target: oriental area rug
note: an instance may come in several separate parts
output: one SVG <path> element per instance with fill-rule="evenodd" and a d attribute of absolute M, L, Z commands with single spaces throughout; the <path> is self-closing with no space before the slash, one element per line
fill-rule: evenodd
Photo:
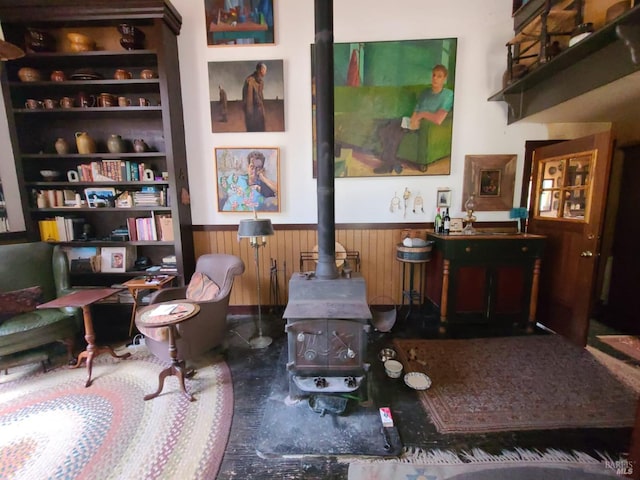
<path fill-rule="evenodd" d="M 204 356 L 188 365 L 196 368 L 196 375 L 186 381 L 187 388 L 197 399 L 191 403 L 180 391 L 176 377 L 168 377 L 160 396 L 145 402 L 142 397 L 157 390 L 159 372 L 166 366 L 141 347 L 129 359 L 119 360 L 104 354 L 94 360 L 92 386 L 84 388 L 87 373 L 85 368 L 72 369 L 62 366 L 45 373 L 33 368 L 11 370 L 0 378 L 0 478 L 40 480 L 46 478 L 86 479 L 212 479 L 216 477 L 226 447 L 233 411 L 233 392 L 229 368 L 222 358 L 212 355 Z"/>
<path fill-rule="evenodd" d="M 453 452 L 439 450 L 420 452 L 419 459 L 409 457 L 398 460 L 370 461 L 357 461 L 349 464 L 348 480 L 533 480 L 605 480 L 619 477 L 623 474 L 632 472 L 633 467 L 632 463 L 623 459 L 614 460 L 602 458 L 597 459 L 581 452 L 564 452 L 551 449 L 544 452 L 519 449 L 512 451 L 506 451 L 498 455 L 488 454 L 481 450 L 475 450 L 459 455 Z"/>
<path fill-rule="evenodd" d="M 640 340 L 637 336 L 623 335 L 602 335 L 596 337 L 602 342 L 627 355 L 635 360 L 640 361 Z"/>
<path fill-rule="evenodd" d="M 566 428 L 603 428 L 632 427 L 638 395 L 628 384 L 623 383 L 585 349 L 573 345 L 558 335 L 532 335 L 526 336 L 456 340 L 413 340 L 395 339 L 394 343 L 405 372 L 418 371 L 425 373 L 432 379 L 432 386 L 427 390 L 418 392 L 422 404 L 439 432 L 444 433 L 474 433 L 521 430 L 542 430 Z"/>

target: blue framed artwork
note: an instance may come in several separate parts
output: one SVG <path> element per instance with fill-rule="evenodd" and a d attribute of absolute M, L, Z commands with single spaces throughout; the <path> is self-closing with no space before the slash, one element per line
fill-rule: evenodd
<path fill-rule="evenodd" d="M 204 0 L 207 40 L 208 46 L 218 46 L 264 44 L 274 44 L 274 15 L 273 0 Z"/>
<path fill-rule="evenodd" d="M 235 148 L 224 147 L 215 149 L 215 159 L 218 207 L 218 212 L 280 211 L 279 148 L 251 147 Z"/>

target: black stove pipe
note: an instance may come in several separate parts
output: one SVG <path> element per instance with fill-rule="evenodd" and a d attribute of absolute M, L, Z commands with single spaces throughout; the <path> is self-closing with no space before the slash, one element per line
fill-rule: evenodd
<path fill-rule="evenodd" d="M 334 102 L 333 77 L 334 73 L 333 50 L 333 5 L 332 0 L 315 0 L 315 81 L 316 87 L 317 181 L 318 225 L 318 260 L 315 274 L 318 279 L 334 279 L 338 277 L 338 272 L 335 261 L 335 201 L 334 176 L 335 166 L 334 143 Z"/>

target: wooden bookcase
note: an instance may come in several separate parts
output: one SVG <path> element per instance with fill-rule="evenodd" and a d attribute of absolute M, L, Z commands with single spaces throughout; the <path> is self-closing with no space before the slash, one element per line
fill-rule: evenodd
<path fill-rule="evenodd" d="M 5 39 L 27 50 L 26 57 L 7 63 L 2 73 L 2 85 L 23 210 L 30 240 L 40 240 L 40 221 L 57 217 L 75 218 L 77 225 L 90 224 L 90 232 L 82 237 L 77 230 L 73 239 L 54 240 L 72 247 L 134 247 L 136 257 L 148 257 L 153 265 L 159 265 L 164 257 L 175 255 L 178 283 L 183 284 L 192 274 L 195 262 L 190 209 L 177 43 L 181 22 L 181 16 L 167 0 L 133 0 L 77 2 L 70 0 L 27 0 L 23 2 L 0 0 L 0 19 Z M 148 205 L 138 201 L 128 207 L 110 202 L 105 206 L 92 208 L 87 201 L 86 189 L 114 189 L 117 195 L 124 192 L 156 191 L 160 205 Z M 111 235 L 115 230 L 126 229 L 132 218 L 149 218 L 158 216 L 172 217 L 169 228 L 164 224 L 165 238 L 156 236 L 156 240 L 135 240 L 131 236 Z M 73 275 L 75 285 L 111 285 L 139 275 L 140 271 L 129 268 L 123 272 L 91 272 Z M 126 49 L 122 43 L 121 24 L 132 25 L 145 36 L 136 49 Z M 87 51 L 74 51 L 67 33 L 82 33 L 95 41 L 95 48 Z M 86 132 L 96 143 L 96 153 L 77 153 L 75 132 Z M 110 153 L 106 141 L 113 135 L 120 135 L 125 145 L 123 153 Z M 25 67 L 35 69 L 41 77 L 36 81 L 21 81 L 19 71 Z M 44 48 L 31 40 L 30 29 L 45 33 L 50 42 Z M 68 172 L 78 172 L 81 165 L 94 166 L 94 176 L 68 176 Z M 59 154 L 55 147 L 57 138 L 64 138 L 71 147 L 68 153 Z M 116 104 L 104 106 L 96 101 L 102 92 L 110 94 Z M 61 174 L 53 180 L 42 178 L 41 170 L 53 170 Z M 148 147 L 145 151 L 134 150 L 134 139 L 143 139 Z M 67 96 L 75 103 L 69 108 L 62 108 L 59 100 Z M 132 102 L 127 106 L 118 106 L 117 97 L 126 97 Z M 53 71 L 63 71 L 65 80 L 53 79 Z M 124 79 L 114 73 L 123 69 L 132 76 Z M 27 99 L 36 99 L 36 108 L 26 108 Z M 142 70 L 152 70 L 154 78 L 143 78 Z M 89 106 L 78 105 L 80 95 L 89 100 Z M 41 103 L 50 98 L 49 109 Z M 102 168 L 101 176 L 95 175 Z"/>

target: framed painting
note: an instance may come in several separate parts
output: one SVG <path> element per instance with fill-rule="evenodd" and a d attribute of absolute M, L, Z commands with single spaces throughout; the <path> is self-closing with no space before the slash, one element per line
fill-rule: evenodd
<path fill-rule="evenodd" d="M 457 38 L 346 43 L 334 43 L 334 97 L 335 177 L 449 175 L 451 166 Z M 315 122 L 323 120 L 316 118 L 315 88 L 316 74 L 314 49 L 312 45 L 312 95 L 314 176 L 317 176 Z"/>
<path fill-rule="evenodd" d="M 115 205 L 116 193 L 115 188 L 109 187 L 92 187 L 90 188 L 85 188 L 84 190 L 88 206 L 91 208 L 106 207 L 114 207 Z"/>
<path fill-rule="evenodd" d="M 116 247 L 102 247 L 100 251 L 101 261 L 101 272 L 116 273 L 123 273 L 129 270 L 133 265 L 136 257 L 135 247 L 129 246 L 120 246 Z"/>
<path fill-rule="evenodd" d="M 239 212 L 254 211 L 258 212 L 271 211 L 280 212 L 279 171 L 279 148 L 252 147 L 234 148 L 224 147 L 215 149 L 215 162 L 218 208 L 218 212 Z"/>
<path fill-rule="evenodd" d="M 213 133 L 234 132 L 267 132 L 284 131 L 284 81 L 282 60 L 254 60 L 244 61 L 208 62 L 211 125 Z"/>
<path fill-rule="evenodd" d="M 232 46 L 237 45 L 274 44 L 274 0 L 204 0 L 207 42 L 208 46 Z"/>
<path fill-rule="evenodd" d="M 475 211 L 493 211 L 510 210 L 513 206 L 513 201 L 515 185 L 516 155 L 512 154 L 496 155 L 466 155 L 464 172 L 463 191 L 461 203 L 463 206 L 471 194 L 475 194 Z"/>
<path fill-rule="evenodd" d="M 451 208 L 451 196 L 452 194 L 450 188 L 438 188 L 437 193 L 437 208 Z"/>

